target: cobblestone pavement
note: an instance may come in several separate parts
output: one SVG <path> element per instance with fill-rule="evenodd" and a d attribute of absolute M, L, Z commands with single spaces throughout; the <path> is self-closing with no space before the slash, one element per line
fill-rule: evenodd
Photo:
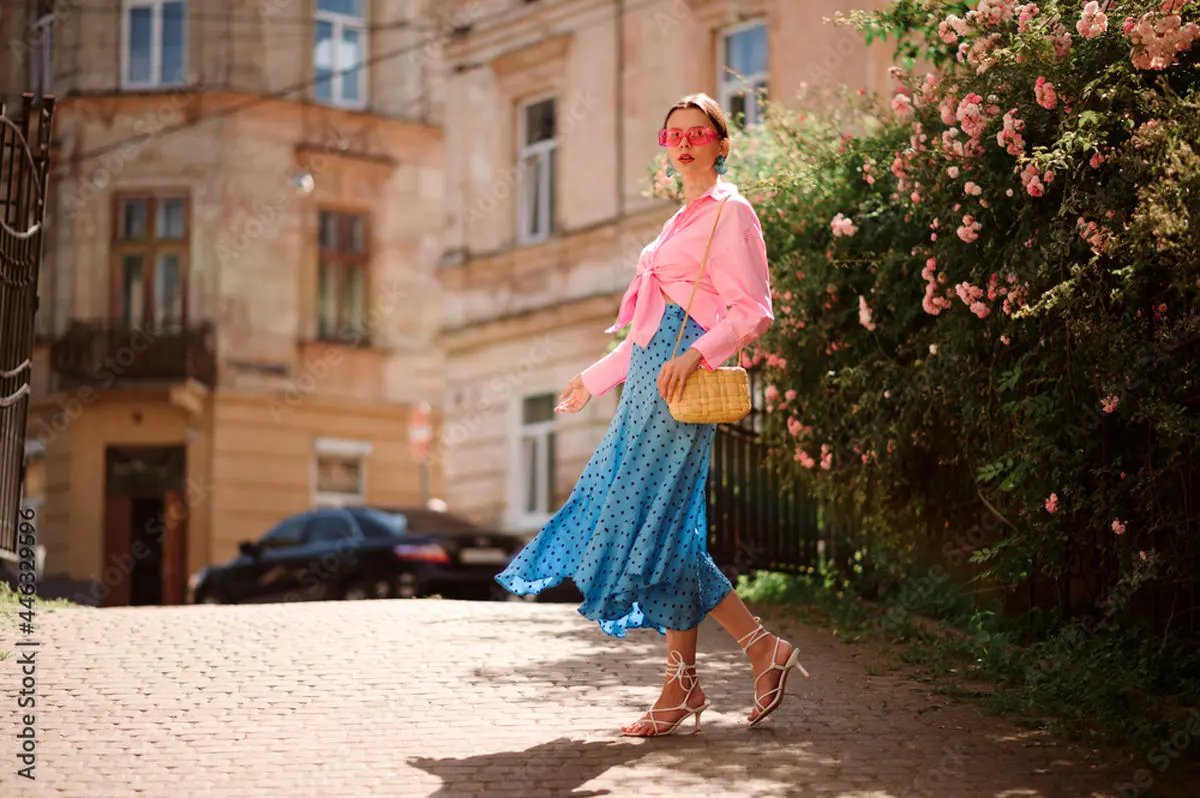
<path fill-rule="evenodd" d="M 752 731 L 739 726 L 752 701 L 751 670 L 733 641 L 710 619 L 701 627 L 699 670 L 713 709 L 704 716 L 704 732 L 649 740 L 621 738 L 617 726 L 639 716 L 662 684 L 663 642 L 651 631 L 612 641 L 575 612 L 575 605 L 399 600 L 272 605 L 105 609 L 73 608 L 41 612 L 36 679 L 37 781 L 17 778 L 17 693 L 21 678 L 15 655 L 0 663 L 1 795 L 85 798 L 208 796 L 237 797 L 418 796 L 838 796 L 858 798 L 909 796 L 1106 796 L 1132 777 L 1127 769 L 1090 767 L 1073 750 L 984 715 L 969 705 L 952 706 L 902 675 L 878 675 L 879 654 L 869 647 L 843 645 L 824 630 L 778 621 L 780 609 L 758 610 L 800 646 L 813 681 L 792 680 L 794 692 L 771 719 Z M 16 652 L 11 628 L 0 629 L 0 651 Z"/>

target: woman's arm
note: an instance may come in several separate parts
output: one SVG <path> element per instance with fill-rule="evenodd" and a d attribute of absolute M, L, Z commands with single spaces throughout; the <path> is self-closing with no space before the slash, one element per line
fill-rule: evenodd
<path fill-rule="evenodd" d="M 691 345 L 703 356 L 703 366 L 714 369 L 765 332 L 774 320 L 769 279 L 769 269 L 764 241 L 756 215 L 750 206 L 738 204 L 738 212 L 732 221 L 737 221 L 719 249 L 714 245 L 707 271 L 721 300 L 727 307 L 718 322 Z"/>
<path fill-rule="evenodd" d="M 631 360 L 632 338 L 627 336 L 614 350 L 583 371 L 581 375 L 584 385 L 593 396 L 601 395 L 625 380 Z"/>

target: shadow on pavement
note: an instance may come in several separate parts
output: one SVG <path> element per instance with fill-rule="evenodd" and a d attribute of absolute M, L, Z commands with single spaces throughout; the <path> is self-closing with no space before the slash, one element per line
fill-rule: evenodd
<path fill-rule="evenodd" d="M 702 782 L 708 789 L 749 790 L 746 794 L 803 795 L 824 791 L 853 796 L 1028 796 L 1115 796 L 1129 774 L 1122 768 L 1091 761 L 1075 746 L 1040 733 L 1027 733 L 968 704 L 956 704 L 933 694 L 901 675 L 870 673 L 881 654 L 868 645 L 842 645 L 826 632 L 787 618 L 787 608 L 761 607 L 765 622 L 801 648 L 804 664 L 817 678 L 789 681 L 789 697 L 772 719 L 761 728 L 746 731 L 741 724 L 753 701 L 753 672 L 734 642 L 711 618 L 700 626 L 697 663 L 712 710 L 704 716 L 704 735 L 681 734 L 639 743 L 559 740 L 524 751 L 459 760 L 443 760 L 440 764 L 482 761 L 502 774 L 523 780 L 524 768 L 561 768 L 577 788 L 612 768 L 638 764 L 672 772 L 687 783 Z M 542 625 L 558 627 L 552 632 L 560 644 L 558 657 L 480 668 L 480 674 L 497 684 L 538 685 L 537 692 L 509 703 L 514 715 L 536 714 L 547 705 L 603 706 L 611 710 L 613 735 L 619 723 L 634 720 L 650 705 L 663 681 L 665 637 L 640 629 L 621 640 L 606 638 L 594 624 L 581 618 L 578 627 L 563 630 L 560 618 L 527 618 L 521 633 L 537 635 Z M 479 787 L 479 775 L 454 779 L 455 768 L 442 768 L 446 797 L 456 788 Z"/>
<path fill-rule="evenodd" d="M 645 755 L 646 751 L 620 741 L 585 741 L 559 738 L 527 749 L 456 758 L 410 757 L 405 764 L 436 776 L 442 780 L 442 787 L 428 798 L 457 798 L 479 792 L 481 788 L 507 786 L 538 785 L 541 789 L 553 784 L 555 794 L 577 798 L 589 798 L 611 794 L 608 790 L 576 791 L 583 785 L 614 767 L 629 764 Z"/>

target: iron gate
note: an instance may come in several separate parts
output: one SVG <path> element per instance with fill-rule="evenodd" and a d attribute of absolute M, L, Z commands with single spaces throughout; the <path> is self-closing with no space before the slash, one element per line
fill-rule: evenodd
<path fill-rule="evenodd" d="M 791 572 L 817 566 L 822 560 L 843 568 L 851 566 L 859 540 L 857 514 L 853 509 L 825 507 L 803 488 L 799 465 L 778 471 L 768 465 L 769 446 L 761 435 L 765 402 L 761 375 L 751 370 L 751 379 L 754 407 L 749 416 L 735 424 L 719 425 L 715 435 L 708 487 L 708 549 L 715 562 L 732 575 L 757 570 Z"/>
<path fill-rule="evenodd" d="M 17 532 L 23 489 L 27 417 L 30 398 L 39 270 L 42 252 L 54 101 L 50 96 L 37 103 L 32 93 L 23 95 L 19 118 L 11 119 L 6 104 L 0 101 L 0 557 L 11 560 L 17 549 Z"/>

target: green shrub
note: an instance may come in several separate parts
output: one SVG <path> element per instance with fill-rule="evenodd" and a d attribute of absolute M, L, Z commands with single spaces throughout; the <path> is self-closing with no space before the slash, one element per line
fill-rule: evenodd
<path fill-rule="evenodd" d="M 1010 605 L 1032 604 L 1061 621 L 1079 613 L 1101 615 L 1117 584 L 1153 572 L 1120 598 L 1121 611 L 1154 612 L 1160 628 L 1197 630 L 1200 607 L 1187 604 L 1198 568 L 1200 419 L 1200 44 L 1176 53 L 1178 62 L 1151 69 L 1118 18 L 1097 36 L 1081 36 L 1079 5 L 1048 1 L 1027 21 L 1018 7 L 991 4 L 997 23 L 974 15 L 953 44 L 938 37 L 950 15 L 967 18 L 970 6 L 899 0 L 881 12 L 857 13 L 849 20 L 870 38 L 904 41 L 904 55 L 941 66 L 936 79 L 893 68 L 900 94 L 889 111 L 850 93 L 834 113 L 798 112 L 770 102 L 765 123 L 734 135 L 731 175 L 756 206 L 768 241 L 777 319 L 753 357 L 770 382 L 767 432 L 780 462 L 800 461 L 810 487 L 823 501 L 859 503 L 874 534 L 868 545 L 975 578 L 981 590 L 1000 588 Z M 1159 21 L 1161 1 L 1121 5 L 1132 20 Z M 997 523 L 967 547 L 955 543 L 984 516 Z M 1181 30 L 1192 31 L 1200 4 L 1181 5 Z M 898 577 L 874 561 L 867 574 L 894 588 Z M 660 194 L 678 189 L 655 171 Z"/>
<path fill-rule="evenodd" d="M 1057 728 L 1149 743 L 1177 723 L 1179 708 L 1200 703 L 1198 574 L 1200 570 L 1200 46 L 1200 2 L 1132 0 L 1119 6 L 1055 2 L 1025 5 L 895 1 L 879 12 L 856 12 L 847 20 L 868 39 L 897 43 L 903 64 L 893 69 L 898 94 L 884 107 L 851 91 L 827 112 L 769 101 L 763 124 L 735 133 L 729 175 L 758 208 L 772 263 L 776 321 L 752 356 L 769 383 L 766 431 L 778 468 L 800 463 L 803 487 L 830 506 L 860 506 L 863 521 L 857 572 L 757 576 L 738 585 L 750 600 L 800 600 L 830 613 L 847 638 L 869 629 L 910 644 L 909 656 L 962 676 L 987 679 L 1003 687 L 990 700 Z M 937 638 L 910 624 L 898 607 L 952 622 L 968 634 Z M 659 160 L 650 170 L 657 194 L 678 194 Z M 856 595 L 884 600 L 892 610 L 866 611 Z M 935 75 L 913 74 L 917 61 L 933 65 Z"/>

